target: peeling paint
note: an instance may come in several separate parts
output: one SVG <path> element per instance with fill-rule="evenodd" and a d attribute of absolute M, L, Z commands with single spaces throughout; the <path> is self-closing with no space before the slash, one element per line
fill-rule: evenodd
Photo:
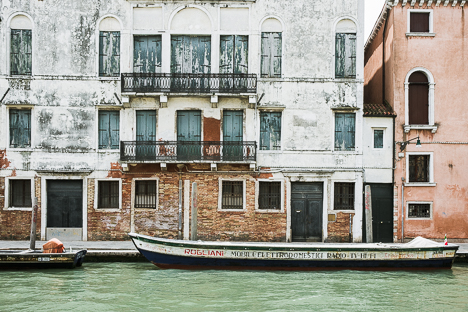
<path fill-rule="evenodd" d="M 9 167 L 10 163 L 10 162 L 6 157 L 6 149 L 0 149 L 0 169 L 5 169 Z"/>

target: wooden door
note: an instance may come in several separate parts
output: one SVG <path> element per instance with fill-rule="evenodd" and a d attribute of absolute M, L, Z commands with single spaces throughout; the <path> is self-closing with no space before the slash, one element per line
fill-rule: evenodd
<path fill-rule="evenodd" d="M 295 241 L 322 241 L 323 196 L 323 183 L 302 183 L 292 183 L 291 196 L 291 218 L 292 240 Z"/>
<path fill-rule="evenodd" d="M 388 243 L 393 242 L 393 191 L 392 184 L 369 184 L 371 187 L 372 218 L 373 242 L 377 242 Z M 363 224 L 363 237 L 366 237 L 365 229 L 367 225 Z M 365 223 L 365 215 L 363 219 Z"/>
<path fill-rule="evenodd" d="M 178 143 L 177 148 L 177 152 L 178 160 L 197 160 L 201 159 L 201 112 L 197 110 L 191 111 L 177 111 L 177 139 Z"/>
<path fill-rule="evenodd" d="M 47 228 L 81 228 L 82 226 L 83 205 L 82 190 L 82 180 L 49 180 L 47 183 Z"/>
<path fill-rule="evenodd" d="M 223 112 L 223 160 L 241 161 L 243 157 L 243 148 L 242 144 L 243 140 L 243 111 L 229 111 L 227 110 Z"/>

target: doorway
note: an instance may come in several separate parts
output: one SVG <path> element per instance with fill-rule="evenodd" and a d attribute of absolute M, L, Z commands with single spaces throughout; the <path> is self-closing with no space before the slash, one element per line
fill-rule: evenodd
<path fill-rule="evenodd" d="M 323 233 L 322 225 L 323 213 L 323 183 L 319 182 L 309 183 L 301 182 L 291 183 L 291 218 L 292 240 L 295 241 L 322 241 Z"/>

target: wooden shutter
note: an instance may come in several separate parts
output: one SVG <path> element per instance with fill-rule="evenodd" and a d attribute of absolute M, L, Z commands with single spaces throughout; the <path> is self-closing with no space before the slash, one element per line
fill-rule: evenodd
<path fill-rule="evenodd" d="M 234 49 L 234 36 L 232 35 L 228 35 L 224 36 L 221 36 L 220 41 L 220 66 L 219 64 L 220 73 L 233 73 L 234 67 L 233 61 Z"/>
<path fill-rule="evenodd" d="M 12 109 L 10 112 L 10 146 L 19 148 L 31 146 L 31 110 L 16 110 Z"/>
<path fill-rule="evenodd" d="M 98 121 L 99 125 L 98 126 L 99 144 L 99 148 L 101 149 L 108 148 L 110 144 L 109 143 L 109 123 L 110 115 L 109 117 L 110 112 L 104 111 L 99 111 L 99 116 Z"/>
<path fill-rule="evenodd" d="M 146 110 L 138 110 L 136 113 L 136 137 L 137 141 L 156 141 L 156 112 L 152 110 L 144 111 Z"/>
<path fill-rule="evenodd" d="M 410 13 L 410 32 L 419 32 L 428 33 L 430 30 L 429 24 L 430 18 L 430 13 Z"/>
<path fill-rule="evenodd" d="M 120 73 L 120 32 L 100 31 L 99 50 L 99 75 L 106 77 L 118 77 Z"/>
<path fill-rule="evenodd" d="M 336 150 L 344 150 L 345 148 L 345 137 L 344 133 L 345 127 L 345 119 L 344 114 L 340 113 L 336 113 L 335 116 L 335 146 L 334 146 Z"/>
<path fill-rule="evenodd" d="M 264 112 L 260 114 L 260 150 L 277 150 L 281 149 L 281 112 Z"/>
<path fill-rule="evenodd" d="M 235 37 L 234 56 L 234 64 L 233 73 L 238 74 L 247 74 L 248 72 L 248 36 L 242 35 L 236 35 Z"/>
<path fill-rule="evenodd" d="M 355 146 L 355 114 L 345 114 L 345 125 L 346 129 L 345 138 L 346 150 L 354 150 Z"/>
<path fill-rule="evenodd" d="M 134 39 L 134 73 L 161 73 L 161 36 L 135 36 Z"/>
<path fill-rule="evenodd" d="M 119 147 L 119 143 L 120 123 L 120 112 L 118 111 L 111 111 L 110 114 L 109 128 L 110 134 L 110 148 L 113 149 L 118 149 Z"/>
<path fill-rule="evenodd" d="M 171 39 L 171 73 L 182 73 L 183 55 L 184 50 L 183 47 L 183 37 L 185 36 L 172 36 Z"/>
<path fill-rule="evenodd" d="M 239 142 L 243 141 L 243 111 L 227 111 L 227 110 L 223 112 L 223 141 L 235 141 Z"/>
<path fill-rule="evenodd" d="M 11 29 L 11 38 L 10 61 L 10 71 L 11 75 L 31 75 L 32 63 L 32 30 L 21 30 Z"/>
<path fill-rule="evenodd" d="M 335 150 L 354 150 L 355 146 L 355 113 L 335 113 Z"/>
<path fill-rule="evenodd" d="M 355 78 L 356 74 L 356 34 L 336 33 L 335 44 L 335 78 Z"/>
<path fill-rule="evenodd" d="M 262 32 L 261 47 L 261 77 L 281 77 L 282 57 L 282 33 Z"/>

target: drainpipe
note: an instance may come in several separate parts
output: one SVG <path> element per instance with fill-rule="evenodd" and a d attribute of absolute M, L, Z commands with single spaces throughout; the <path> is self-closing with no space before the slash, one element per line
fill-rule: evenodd
<path fill-rule="evenodd" d="M 382 49 L 382 95 L 382 103 L 386 102 L 385 101 L 386 96 L 385 87 L 385 41 L 385 34 L 387 29 L 388 19 L 388 15 L 390 8 L 387 3 L 386 5 L 387 15 L 385 19 L 385 22 L 383 31 L 382 42 L 383 42 Z"/>
<path fill-rule="evenodd" d="M 401 239 L 402 244 L 404 241 L 404 217 L 405 213 L 404 198 L 404 185 L 405 179 L 406 178 L 402 177 L 402 209 L 401 226 L 402 226 L 401 233 L 402 236 Z"/>

